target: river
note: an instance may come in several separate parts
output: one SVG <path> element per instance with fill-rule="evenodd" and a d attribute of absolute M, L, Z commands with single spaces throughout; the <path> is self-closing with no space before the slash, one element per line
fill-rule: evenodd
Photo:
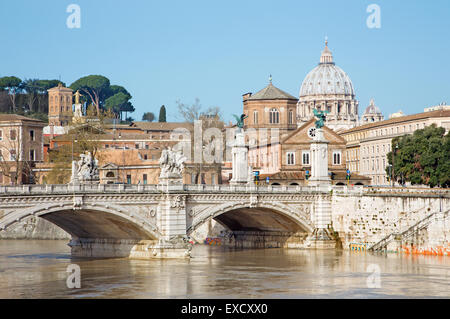
<path fill-rule="evenodd" d="M 395 255 L 376 255 L 344 251 L 322 251 L 273 249 L 257 250 L 236 250 L 199 245 L 195 246 L 190 260 L 71 259 L 67 241 L 0 240 L 0 298 L 353 298 L 450 298 L 450 257 Z M 79 265 L 81 272 L 81 289 L 68 289 L 66 282 L 69 275 L 66 268 L 71 264 Z"/>

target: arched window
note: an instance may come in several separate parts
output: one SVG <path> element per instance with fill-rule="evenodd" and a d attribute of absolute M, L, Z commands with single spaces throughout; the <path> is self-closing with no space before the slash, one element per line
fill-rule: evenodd
<path fill-rule="evenodd" d="M 114 178 L 115 177 L 114 172 L 108 172 L 106 175 L 107 178 Z"/>
<path fill-rule="evenodd" d="M 272 124 L 279 124 L 279 111 L 275 108 L 274 108 L 270 110 L 270 119 L 269 123 Z"/>

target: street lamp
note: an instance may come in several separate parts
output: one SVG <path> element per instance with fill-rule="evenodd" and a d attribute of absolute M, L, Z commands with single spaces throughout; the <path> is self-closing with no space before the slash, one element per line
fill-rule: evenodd
<path fill-rule="evenodd" d="M 391 169 L 392 176 L 391 174 L 392 187 L 396 186 L 395 185 L 394 177 L 395 175 L 394 166 L 395 168 L 395 157 L 396 151 L 399 149 L 398 144 L 395 144 L 394 148 L 393 146 L 392 159 L 392 171 Z"/>

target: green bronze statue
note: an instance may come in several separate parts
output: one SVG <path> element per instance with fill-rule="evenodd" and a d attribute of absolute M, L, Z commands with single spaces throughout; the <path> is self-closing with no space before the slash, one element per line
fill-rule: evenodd
<path fill-rule="evenodd" d="M 325 124 L 326 114 L 331 113 L 328 111 L 319 111 L 315 109 L 313 109 L 313 112 L 317 119 L 318 119 L 315 123 L 315 127 L 319 129 L 320 128 L 322 128 Z"/>
<path fill-rule="evenodd" d="M 234 118 L 235 116 L 236 122 L 236 126 L 241 129 L 244 127 L 244 121 L 248 116 L 244 114 L 242 114 L 239 118 L 237 115 L 233 114 Z"/>

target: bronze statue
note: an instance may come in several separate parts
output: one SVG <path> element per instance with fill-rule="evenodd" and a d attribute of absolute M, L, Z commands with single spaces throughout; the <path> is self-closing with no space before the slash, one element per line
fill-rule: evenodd
<path fill-rule="evenodd" d="M 331 112 L 327 111 L 319 111 L 315 109 L 313 109 L 313 112 L 316 117 L 318 119 L 315 123 L 316 128 L 321 128 L 325 125 L 326 115 L 327 114 Z"/>
<path fill-rule="evenodd" d="M 244 114 L 242 114 L 239 118 L 237 115 L 233 114 L 233 115 L 235 118 L 237 122 L 236 125 L 237 127 L 242 129 L 244 126 L 244 121 L 248 116 Z"/>

